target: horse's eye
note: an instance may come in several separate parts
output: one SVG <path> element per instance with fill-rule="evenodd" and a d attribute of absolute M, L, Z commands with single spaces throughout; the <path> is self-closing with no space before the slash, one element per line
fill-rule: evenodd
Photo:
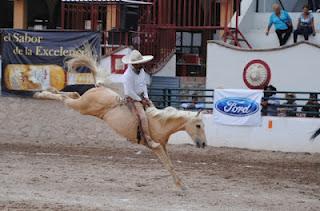
<path fill-rule="evenodd" d="M 201 127 L 201 125 L 196 125 L 196 127 L 200 129 Z"/>

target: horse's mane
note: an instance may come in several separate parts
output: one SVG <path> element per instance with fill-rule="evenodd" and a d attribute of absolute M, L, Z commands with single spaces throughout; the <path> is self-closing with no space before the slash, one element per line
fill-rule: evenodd
<path fill-rule="evenodd" d="M 158 109 L 154 107 L 149 107 L 146 111 L 149 116 L 150 114 L 150 117 L 155 118 L 163 122 L 166 122 L 170 120 L 182 118 L 186 118 L 188 119 L 197 117 L 195 112 L 181 110 L 177 110 L 177 109 L 172 107 L 168 107 L 164 109 Z"/>

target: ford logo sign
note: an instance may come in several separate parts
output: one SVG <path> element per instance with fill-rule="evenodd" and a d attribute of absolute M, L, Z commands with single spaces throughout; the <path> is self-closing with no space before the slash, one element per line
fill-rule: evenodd
<path fill-rule="evenodd" d="M 216 110 L 222 113 L 227 115 L 232 116 L 242 117 L 251 115 L 257 112 L 258 112 L 260 107 L 258 103 L 253 100 L 246 98 L 232 97 L 234 98 L 225 98 L 217 101 L 215 105 Z"/>

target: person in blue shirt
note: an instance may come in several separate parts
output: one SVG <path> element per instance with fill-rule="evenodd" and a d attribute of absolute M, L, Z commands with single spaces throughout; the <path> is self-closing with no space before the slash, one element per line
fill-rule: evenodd
<path fill-rule="evenodd" d="M 192 102 L 190 103 L 183 103 L 179 106 L 186 110 L 188 109 L 191 110 L 200 110 L 205 108 L 205 104 L 203 103 L 198 102 L 198 98 L 195 94 L 193 97 L 192 95 Z"/>
<path fill-rule="evenodd" d="M 292 24 L 292 20 L 288 13 L 284 10 L 282 10 L 279 4 L 274 4 L 272 7 L 274 12 L 272 14 L 270 17 L 268 26 L 266 32 L 267 37 L 269 34 L 270 28 L 271 30 L 272 25 L 274 25 L 276 34 L 277 34 L 279 40 L 280 46 L 281 46 L 285 45 L 290 37 L 291 34 L 293 29 Z"/>

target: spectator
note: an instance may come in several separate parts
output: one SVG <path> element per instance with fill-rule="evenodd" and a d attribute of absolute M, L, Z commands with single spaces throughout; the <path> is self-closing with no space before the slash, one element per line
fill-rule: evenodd
<path fill-rule="evenodd" d="M 309 8 L 306 4 L 303 8 L 303 12 L 299 18 L 298 21 L 297 29 L 294 32 L 294 44 L 295 42 L 296 44 L 298 35 L 303 35 L 305 40 L 307 40 L 309 39 L 309 35 L 313 34 L 314 37 L 316 34 L 314 23 L 314 19 L 313 15 L 309 12 Z"/>
<path fill-rule="evenodd" d="M 188 109 L 192 110 L 199 109 L 204 109 L 205 107 L 206 106 L 202 103 L 199 103 L 198 101 L 198 97 L 196 96 L 192 96 L 192 102 L 190 103 L 182 103 L 181 106 L 183 109 Z"/>
<path fill-rule="evenodd" d="M 284 116 L 293 117 L 297 116 L 297 110 L 296 98 L 295 94 L 291 93 L 287 93 L 285 97 L 287 101 L 288 102 L 286 102 L 282 104 L 280 109 L 279 110 L 280 114 L 282 114 Z"/>
<path fill-rule="evenodd" d="M 308 102 L 306 104 L 302 109 L 303 112 L 308 112 L 305 116 L 308 117 L 319 117 L 319 113 L 318 113 L 320 108 L 320 104 L 318 102 L 317 98 L 317 94 L 312 93 L 311 95 L 310 93 L 310 98 Z M 314 112 L 312 113 L 308 113 L 310 112 Z"/>
<path fill-rule="evenodd" d="M 270 85 L 266 87 L 265 88 L 264 98 L 263 100 L 261 104 L 262 104 L 262 115 L 273 116 L 277 116 L 277 110 L 280 104 L 280 100 L 276 99 L 278 98 L 275 92 L 277 91 L 276 87 Z"/>
<path fill-rule="evenodd" d="M 266 32 L 267 37 L 268 35 L 272 25 L 274 25 L 276 34 L 277 34 L 279 40 L 280 46 L 282 46 L 286 44 L 292 32 L 293 27 L 292 26 L 292 20 L 288 13 L 284 10 L 281 10 L 280 5 L 278 4 L 273 4 L 272 9 L 273 7 L 273 11 L 274 11 L 270 17 L 268 26 Z"/>

